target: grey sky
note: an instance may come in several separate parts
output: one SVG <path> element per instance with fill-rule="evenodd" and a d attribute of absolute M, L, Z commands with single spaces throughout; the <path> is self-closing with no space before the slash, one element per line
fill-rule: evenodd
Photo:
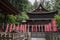
<path fill-rule="evenodd" d="M 28 0 L 33 4 L 35 1 L 35 0 Z M 39 2 L 41 0 L 37 0 Z"/>
<path fill-rule="evenodd" d="M 35 1 L 35 0 L 28 0 L 33 4 Z M 52 1 L 50 0 L 44 0 L 47 1 Z M 39 2 L 41 0 L 37 0 Z"/>

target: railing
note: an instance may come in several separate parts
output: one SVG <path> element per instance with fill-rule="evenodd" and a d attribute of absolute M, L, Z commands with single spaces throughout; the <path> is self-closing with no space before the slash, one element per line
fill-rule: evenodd
<path fill-rule="evenodd" d="M 58 32 L 31 32 L 33 33 L 27 32 L 23 32 L 15 33 L 11 33 L 7 32 L 9 33 L 4 32 L 0 32 L 0 40 L 31 40 L 31 38 L 45 38 L 47 40 L 60 40 L 60 33 Z M 30 34 L 31 34 L 31 35 L 30 36 Z"/>
<path fill-rule="evenodd" d="M 0 36 L 0 40 L 13 40 L 13 35 L 4 33 L 1 33 Z"/>
<path fill-rule="evenodd" d="M 25 33 L 21 32 L 17 33 L 12 33 L 0 32 L 0 40 L 24 40 L 22 39 L 27 40 L 25 39 L 29 40 L 30 38 L 30 33 Z"/>
<path fill-rule="evenodd" d="M 60 33 L 58 32 L 56 33 L 46 33 L 46 40 L 60 40 Z"/>
<path fill-rule="evenodd" d="M 32 38 L 45 38 L 45 40 L 60 40 L 60 33 L 58 32 L 32 32 L 31 35 Z"/>

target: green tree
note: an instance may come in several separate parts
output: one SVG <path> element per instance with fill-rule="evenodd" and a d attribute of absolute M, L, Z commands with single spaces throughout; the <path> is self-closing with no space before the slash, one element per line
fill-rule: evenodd
<path fill-rule="evenodd" d="M 56 15 L 58 16 L 55 16 L 57 23 L 58 29 L 60 29 L 60 15 Z"/>
<path fill-rule="evenodd" d="M 38 5 L 38 4 L 37 0 L 35 0 L 34 4 L 33 8 L 34 6 L 34 9 L 36 9 Z"/>
<path fill-rule="evenodd" d="M 16 21 L 16 16 L 12 15 L 9 15 L 8 13 L 7 18 L 7 23 L 12 24 L 14 24 Z"/>
<path fill-rule="evenodd" d="M 47 10 L 51 10 L 50 7 L 50 6 L 49 2 L 47 2 L 45 7 Z"/>
<path fill-rule="evenodd" d="M 18 4 L 19 2 L 19 9 L 22 13 L 22 11 L 27 11 L 28 5 L 28 0 L 19 0 Z"/>

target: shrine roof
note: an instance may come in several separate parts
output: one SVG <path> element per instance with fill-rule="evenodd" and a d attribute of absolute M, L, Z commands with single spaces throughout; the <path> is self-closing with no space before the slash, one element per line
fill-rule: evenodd
<path fill-rule="evenodd" d="M 41 3 L 40 4 L 37 8 L 30 12 L 27 13 L 36 14 L 41 14 L 50 13 L 54 13 L 58 12 L 58 10 L 54 11 L 49 11 L 43 7 Z"/>
<path fill-rule="evenodd" d="M 0 0 L 0 8 L 4 11 L 8 12 L 10 14 L 18 14 L 20 12 L 15 8 L 6 0 Z M 7 13 L 6 12 L 6 14 L 7 14 Z"/>
<path fill-rule="evenodd" d="M 27 19 L 30 20 L 50 20 L 54 18 L 29 18 L 31 19 Z"/>

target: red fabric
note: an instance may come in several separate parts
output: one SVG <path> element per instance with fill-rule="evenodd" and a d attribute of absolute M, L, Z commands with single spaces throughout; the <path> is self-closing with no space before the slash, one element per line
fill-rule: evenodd
<path fill-rule="evenodd" d="M 26 33 L 27 24 L 25 24 L 25 31 Z"/>
<path fill-rule="evenodd" d="M 11 32 L 13 28 L 12 29 L 12 25 L 11 23 L 9 32 Z"/>
<path fill-rule="evenodd" d="M 15 23 L 13 26 L 13 30 L 17 29 L 15 27 Z"/>
<path fill-rule="evenodd" d="M 6 32 L 8 32 L 9 28 L 9 24 L 7 24 L 6 27 Z"/>
<path fill-rule="evenodd" d="M 58 31 L 56 21 L 55 19 L 52 19 L 52 27 L 54 32 Z"/>
<path fill-rule="evenodd" d="M 23 24 L 22 28 L 23 26 L 23 32 L 25 32 L 25 28 Z"/>
<path fill-rule="evenodd" d="M 21 24 L 20 29 L 20 30 L 24 32 L 25 30 L 25 28 L 23 24 Z"/>
<path fill-rule="evenodd" d="M 24 31 L 22 30 L 23 28 L 22 27 L 22 23 L 20 26 L 20 31 Z"/>
<path fill-rule="evenodd" d="M 44 25 L 45 27 L 45 33 L 47 31 L 46 28 L 46 24 Z"/>
<path fill-rule="evenodd" d="M 34 24 L 33 31 L 36 32 L 36 26 Z"/>
<path fill-rule="evenodd" d="M 50 30 L 49 29 L 49 25 L 47 23 L 45 26 L 45 32 L 49 32 Z"/>
<path fill-rule="evenodd" d="M 50 22 L 49 25 L 49 31 L 52 31 L 52 27 Z"/>
<path fill-rule="evenodd" d="M 57 27 L 54 27 L 53 30 L 55 32 L 59 31 L 58 30 Z"/>
<path fill-rule="evenodd" d="M 19 31 L 19 24 L 16 26 L 16 30 Z"/>
<path fill-rule="evenodd" d="M 54 19 L 52 19 L 52 25 L 53 27 L 58 26 L 56 24 L 56 20 Z"/>

